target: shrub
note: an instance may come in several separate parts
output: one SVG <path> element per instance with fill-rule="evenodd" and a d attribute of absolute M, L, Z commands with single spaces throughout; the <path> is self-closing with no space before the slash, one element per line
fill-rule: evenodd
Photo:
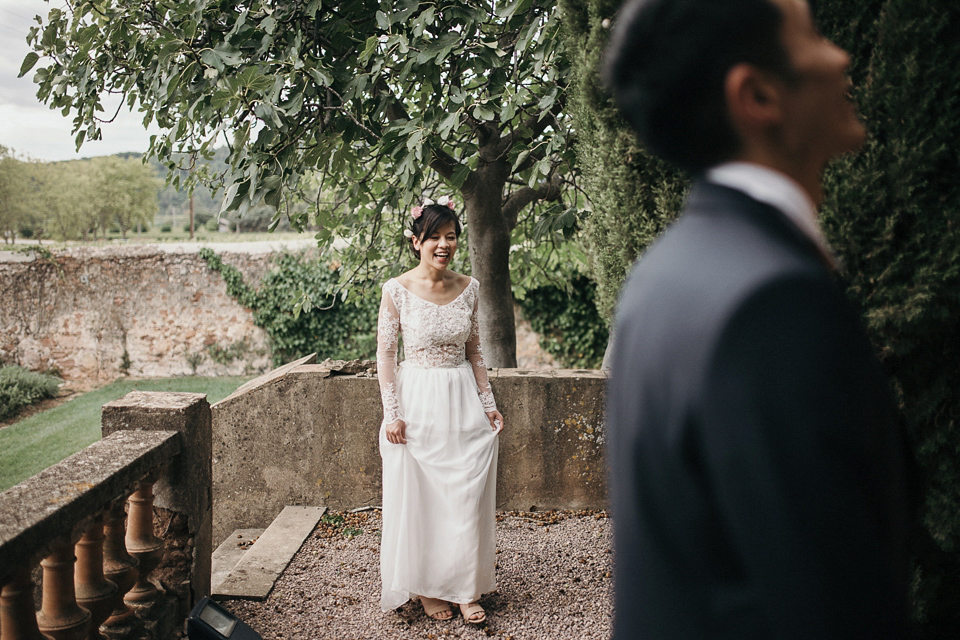
<path fill-rule="evenodd" d="M 205 222 L 204 227 L 207 231 L 213 232 L 217 232 L 219 229 L 219 221 L 214 217 L 209 219 Z"/>
<path fill-rule="evenodd" d="M 43 399 L 54 397 L 59 387 L 61 380 L 55 376 L 33 372 L 15 365 L 0 366 L 0 420 L 14 416 L 23 408 Z"/>
<path fill-rule="evenodd" d="M 561 0 L 566 49 L 573 62 L 570 107 L 576 125 L 578 165 L 581 169 L 580 184 L 590 199 L 591 213 L 585 225 L 590 247 L 593 272 L 597 285 L 597 306 L 603 318 L 609 321 L 622 285 L 629 269 L 642 252 L 677 215 L 688 185 L 680 171 L 654 158 L 639 146 L 631 130 L 615 108 L 599 77 L 598 68 L 610 32 L 603 20 L 614 18 L 622 0 Z"/>
<path fill-rule="evenodd" d="M 164 222 L 159 228 L 160 232 L 163 233 L 170 233 L 172 230 L 172 224 L 169 222 Z"/>
<path fill-rule="evenodd" d="M 223 346 L 215 343 L 208 346 L 206 348 L 210 358 L 214 363 L 222 365 L 228 365 L 235 361 L 244 357 L 250 350 L 250 346 L 245 339 L 240 341 L 229 343 Z"/>
<path fill-rule="evenodd" d="M 598 312 L 595 302 L 596 284 L 584 276 L 578 276 L 572 280 L 569 290 L 556 286 L 545 286 L 527 291 L 525 298 L 520 303 L 524 314 L 540 337 L 539 342 L 542 348 L 556 358 L 564 367 L 585 369 L 599 368 L 602 362 L 608 338 L 607 324 Z"/>

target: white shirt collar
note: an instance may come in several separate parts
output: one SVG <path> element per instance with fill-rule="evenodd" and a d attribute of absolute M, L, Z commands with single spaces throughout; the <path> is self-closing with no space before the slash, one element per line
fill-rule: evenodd
<path fill-rule="evenodd" d="M 780 211 L 805 235 L 816 245 L 831 266 L 836 266 L 836 260 L 818 223 L 816 209 L 809 196 L 796 181 L 784 174 L 773 169 L 761 165 L 744 162 L 727 162 L 710 168 L 704 176 L 708 182 L 732 188 L 742 192 L 758 201 L 769 205 Z"/>

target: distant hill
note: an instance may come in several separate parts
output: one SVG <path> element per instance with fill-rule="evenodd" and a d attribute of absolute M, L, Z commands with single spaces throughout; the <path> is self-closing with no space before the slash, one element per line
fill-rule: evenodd
<path fill-rule="evenodd" d="M 189 215 L 189 193 L 185 188 L 177 189 L 171 184 L 167 184 L 158 194 L 158 220 Z M 216 196 L 207 186 L 199 185 L 194 189 L 194 213 L 200 224 L 209 219 L 217 216 L 220 210 L 222 201 L 222 190 Z M 242 222 L 242 231 L 266 231 L 273 216 L 273 211 L 263 206 L 255 208 L 245 215 Z M 199 161 L 206 163 L 211 174 L 221 173 L 227 168 L 226 159 L 228 151 L 223 147 L 216 150 L 213 158 L 209 161 Z M 155 158 L 150 158 L 148 163 L 154 170 L 159 178 L 163 180 L 167 178 L 167 167 Z M 292 230 L 286 217 L 277 227 L 278 232 Z M 132 152 L 114 154 L 124 158 L 140 158 L 144 154 Z M 231 215 L 226 218 L 233 225 L 236 219 L 236 215 Z M 187 172 L 183 170 L 181 181 L 185 181 Z"/>

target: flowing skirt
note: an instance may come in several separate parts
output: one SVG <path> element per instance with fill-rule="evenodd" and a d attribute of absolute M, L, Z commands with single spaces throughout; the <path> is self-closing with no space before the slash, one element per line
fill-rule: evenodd
<path fill-rule="evenodd" d="M 381 547 L 382 611 L 394 610 L 416 594 L 457 603 L 469 603 L 495 588 L 495 517 L 498 440 L 479 401 L 474 373 L 468 364 L 446 368 L 427 368 L 401 363 L 397 376 L 398 394 L 406 425 L 406 444 L 392 444 L 386 440 L 384 423 L 380 427 L 379 446 L 383 464 L 383 517 Z"/>

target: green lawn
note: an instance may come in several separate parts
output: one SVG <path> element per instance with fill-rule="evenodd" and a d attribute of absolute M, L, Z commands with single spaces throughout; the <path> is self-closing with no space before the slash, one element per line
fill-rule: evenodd
<path fill-rule="evenodd" d="M 177 242 L 189 242 L 189 233 L 182 230 L 182 226 L 175 227 L 171 232 L 160 232 L 157 225 L 139 236 L 134 232 L 128 232 L 127 240 L 122 240 L 119 233 L 109 233 L 106 239 L 100 238 L 95 242 L 91 240 L 85 243 L 77 241 L 73 241 L 66 244 L 50 239 L 43 239 L 43 245 L 55 250 L 59 250 L 69 246 L 88 246 L 92 247 L 113 246 L 122 246 L 126 244 L 133 244 Z M 216 243 L 255 242 L 259 241 L 274 242 L 312 239 L 314 234 L 310 232 L 299 233 L 295 232 L 244 232 L 240 234 L 212 232 L 202 229 L 195 231 L 195 243 Z"/>
<path fill-rule="evenodd" d="M 100 439 L 100 411 L 103 404 L 119 398 L 133 390 L 154 391 L 180 391 L 205 393 L 211 404 L 224 398 L 249 379 L 249 377 L 180 377 L 175 378 L 140 380 L 121 379 L 99 389 L 82 394 L 52 409 L 36 414 L 0 430 L 0 491 L 5 490 Z"/>

